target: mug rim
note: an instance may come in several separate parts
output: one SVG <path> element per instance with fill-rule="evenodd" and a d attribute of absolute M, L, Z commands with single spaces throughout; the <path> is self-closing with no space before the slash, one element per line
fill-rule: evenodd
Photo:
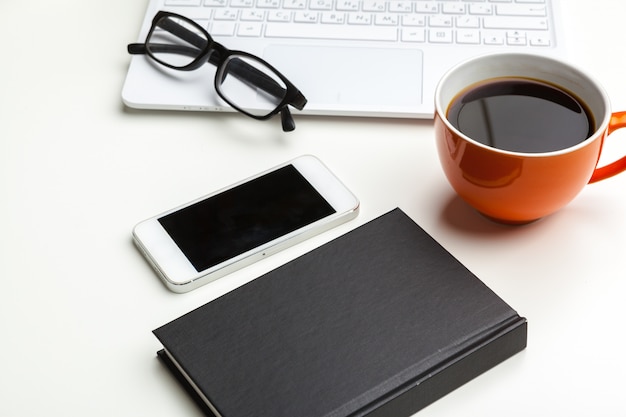
<path fill-rule="evenodd" d="M 594 77 L 563 60 L 532 53 L 514 52 L 496 52 L 476 56 L 465 60 L 458 63 L 446 71 L 439 81 L 435 90 L 435 112 L 446 126 L 458 136 L 478 147 L 505 155 L 536 158 L 567 154 L 588 146 L 600 137 L 607 130 L 612 114 L 610 99 L 604 88 Z M 526 60 L 530 59 L 546 61 L 564 67 L 573 72 L 590 83 L 601 97 L 605 107 L 605 111 L 601 122 L 590 136 L 576 145 L 557 150 L 544 152 L 521 152 L 502 149 L 486 145 L 470 137 L 459 130 L 447 118 L 447 109 L 443 108 L 441 100 L 442 90 L 446 83 L 462 68 L 481 60 L 491 60 L 505 57 Z M 485 77 L 466 85 L 467 88 L 472 84 L 496 78 L 497 77 Z M 548 80 L 536 80 L 555 84 Z M 463 91 L 459 90 L 457 94 Z"/>

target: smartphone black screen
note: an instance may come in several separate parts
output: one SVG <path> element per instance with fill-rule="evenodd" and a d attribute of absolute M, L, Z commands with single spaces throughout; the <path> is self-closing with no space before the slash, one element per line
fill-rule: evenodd
<path fill-rule="evenodd" d="M 198 272 L 202 271 L 318 220 L 336 212 L 332 207 L 297 170 L 292 164 L 279 169 L 160 218 L 158 221 Z"/>

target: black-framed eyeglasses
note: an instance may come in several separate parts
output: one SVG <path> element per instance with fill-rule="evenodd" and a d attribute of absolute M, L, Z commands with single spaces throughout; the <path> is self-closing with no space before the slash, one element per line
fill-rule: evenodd
<path fill-rule="evenodd" d="M 154 18 L 145 42 L 128 44 L 128 53 L 133 54 L 146 54 L 158 63 L 172 69 L 187 71 L 197 69 L 207 62 L 217 66 L 214 82 L 215 90 L 221 98 L 237 111 L 259 120 L 267 120 L 280 112 L 283 130 L 288 132 L 296 128 L 288 106 L 302 110 L 307 101 L 303 94 L 284 76 L 272 66 L 261 58 L 245 52 L 230 50 L 213 40 L 207 31 L 191 19 L 171 12 L 159 11 Z"/>

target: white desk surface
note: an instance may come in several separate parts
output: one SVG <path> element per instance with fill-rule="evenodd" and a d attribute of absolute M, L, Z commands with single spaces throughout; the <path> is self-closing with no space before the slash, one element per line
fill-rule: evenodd
<path fill-rule="evenodd" d="M 547 219 L 522 227 L 503 227 L 481 218 L 455 197 L 438 164 L 431 121 L 297 117 L 297 130 L 284 135 L 277 120 L 261 123 L 236 115 L 125 110 L 119 96 L 129 60 L 125 44 L 135 41 L 147 1 L 111 0 L 107 2 L 30 0 L 1 2 L 3 59 L 0 68 L 0 372 L 0 416 L 200 416 L 200 412 L 155 357 L 159 344 L 150 330 L 397 206 L 403 209 L 529 321 L 528 349 L 421 411 L 420 416 L 626 415 L 624 333 L 626 282 L 626 174 L 587 187 L 568 207 Z M 183 296 L 168 292 L 131 243 L 130 232 L 135 222 L 306 152 L 319 156 L 362 199 L 361 216 L 349 223 Z M 597 77 L 610 93 L 615 110 L 626 110 L 625 2 L 621 0 L 563 1 L 562 6 L 570 35 L 570 59 Z M 615 133 L 607 145 L 606 160 L 626 154 L 625 134 Z"/>

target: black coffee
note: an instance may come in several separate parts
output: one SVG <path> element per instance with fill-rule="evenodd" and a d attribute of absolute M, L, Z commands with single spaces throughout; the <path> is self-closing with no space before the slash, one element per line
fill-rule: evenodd
<path fill-rule="evenodd" d="M 450 105 L 447 116 L 450 123 L 467 136 L 488 146 L 505 150 L 528 153 L 537 153 L 555 151 L 571 147 L 590 137 L 595 132 L 595 123 L 591 114 L 582 101 L 566 91 L 549 84 L 522 78 L 501 78 L 487 81 L 469 88 L 458 95 Z"/>

